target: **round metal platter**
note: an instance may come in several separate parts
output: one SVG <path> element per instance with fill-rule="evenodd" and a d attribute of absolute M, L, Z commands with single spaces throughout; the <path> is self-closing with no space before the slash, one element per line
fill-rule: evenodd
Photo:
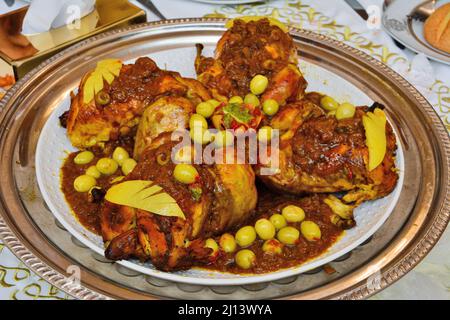
<path fill-rule="evenodd" d="M 449 137 L 446 129 L 433 109 L 411 85 L 385 65 L 357 50 L 329 38 L 304 30 L 290 29 L 302 60 L 320 67 L 344 79 L 366 94 L 371 100 L 380 102 L 387 107 L 390 122 L 398 134 L 404 157 L 404 172 L 400 195 L 390 216 L 373 237 L 347 254 L 330 263 L 335 273 L 328 274 L 320 267 L 302 274 L 270 282 L 222 286 L 189 284 L 164 280 L 128 269 L 126 265 L 110 262 L 74 238 L 55 220 L 42 197 L 36 181 L 35 156 L 39 135 L 51 114 L 76 86 L 83 74 L 92 68 L 99 59 L 113 56 L 126 61 L 158 51 L 190 47 L 197 42 L 215 43 L 224 30 L 224 21 L 207 19 L 186 19 L 150 23 L 108 33 L 87 40 L 54 56 L 29 73 L 12 88 L 1 102 L 0 131 L 1 172 L 0 195 L 0 235 L 9 248 L 31 269 L 46 280 L 77 298 L 88 299 L 119 298 L 204 298 L 253 299 L 290 297 L 297 298 L 364 298 L 391 284 L 415 266 L 431 249 L 445 229 L 449 219 Z M 82 285 L 75 285 L 70 273 L 78 265 Z"/>

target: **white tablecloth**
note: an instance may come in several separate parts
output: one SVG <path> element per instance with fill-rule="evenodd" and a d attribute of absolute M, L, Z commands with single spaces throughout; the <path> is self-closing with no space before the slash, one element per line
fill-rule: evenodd
<path fill-rule="evenodd" d="M 154 4 L 166 18 L 174 18 L 212 16 L 235 17 L 245 15 L 268 15 L 303 28 L 310 29 L 333 37 L 361 50 L 382 61 L 398 71 L 421 91 L 434 107 L 448 128 L 450 128 L 450 67 L 439 62 L 429 62 L 423 55 L 417 55 L 409 50 L 402 50 L 397 47 L 389 36 L 381 29 L 369 29 L 366 22 L 349 7 L 344 1 L 336 0 L 319 1 L 315 0 L 282 0 L 268 1 L 254 5 L 209 5 L 186 0 L 153 0 Z M 373 299 L 450 299 L 450 232 L 447 228 L 446 232 L 433 250 L 417 267 L 398 282 L 374 296 Z M 68 297 L 64 293 L 33 274 L 0 243 L 0 299 L 63 299 Z M 365 7 L 376 5 L 381 8 L 382 0 L 359 0 Z M 149 21 L 159 20 L 155 14 L 147 10 Z M 9 8 L 0 2 L 0 14 Z M 16 5 L 21 5 L 20 1 L 16 1 Z M 133 0 L 136 5 L 143 7 Z"/>

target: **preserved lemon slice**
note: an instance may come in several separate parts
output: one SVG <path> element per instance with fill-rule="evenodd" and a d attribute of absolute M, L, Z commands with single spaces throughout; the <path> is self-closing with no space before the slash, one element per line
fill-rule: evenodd
<path fill-rule="evenodd" d="M 283 23 L 275 18 L 263 16 L 242 16 L 244 17 L 239 17 L 228 21 L 225 25 L 226 28 L 229 29 L 233 27 L 235 19 L 236 20 L 242 20 L 247 23 L 251 21 L 258 21 L 264 19 L 268 19 L 271 25 L 279 27 L 281 30 L 287 33 L 288 31 L 288 27 Z"/>
<path fill-rule="evenodd" d="M 105 80 L 109 84 L 113 83 L 114 78 L 120 74 L 120 70 L 122 66 L 122 62 L 117 59 L 106 59 L 98 62 L 95 70 L 91 72 L 85 82 L 83 89 L 83 101 L 85 104 L 89 103 L 94 99 L 95 95 L 103 89 Z"/>
<path fill-rule="evenodd" d="M 144 210 L 158 215 L 165 216 L 177 217 L 185 219 L 185 215 L 173 197 L 163 191 L 162 187 L 153 183 L 153 181 L 145 180 L 130 180 L 115 185 L 109 188 L 105 196 L 105 199 L 110 202 L 116 204 Z"/>
<path fill-rule="evenodd" d="M 373 113 L 369 112 L 363 116 L 363 125 L 365 130 L 366 140 L 366 144 L 368 148 L 369 152 L 369 162 L 368 167 L 369 171 L 371 171 L 381 164 L 384 158 L 386 151 L 386 147 L 387 145 L 385 128 L 386 126 L 386 116 L 384 112 L 380 109 L 376 108 Z"/>

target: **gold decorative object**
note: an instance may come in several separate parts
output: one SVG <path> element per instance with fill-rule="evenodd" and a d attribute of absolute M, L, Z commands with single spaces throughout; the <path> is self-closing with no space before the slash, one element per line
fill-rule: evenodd
<path fill-rule="evenodd" d="M 32 35 L 23 35 L 21 32 L 22 24 L 28 8 L 26 7 L 16 10 L 0 16 L 0 41 L 2 45 L 0 48 L 0 64 L 5 63 L 12 67 L 14 74 L 17 79 L 22 77 L 33 68 L 45 59 L 51 56 L 75 43 L 105 31 L 115 28 L 145 22 L 146 18 L 145 11 L 131 4 L 126 0 L 97 0 L 94 11 L 73 24 L 64 26 L 41 33 Z"/>

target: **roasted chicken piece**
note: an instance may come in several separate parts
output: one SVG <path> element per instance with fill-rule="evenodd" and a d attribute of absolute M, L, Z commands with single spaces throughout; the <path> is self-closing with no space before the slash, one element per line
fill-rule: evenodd
<path fill-rule="evenodd" d="M 133 127 L 137 125 L 145 108 L 161 97 L 173 98 L 178 97 L 184 97 L 194 106 L 200 102 L 211 98 L 209 93 L 199 81 L 181 77 L 178 73 L 159 69 L 153 60 L 144 56 L 136 60 L 135 64 L 122 65 L 120 72 L 111 82 L 101 79 L 103 86 L 102 90 L 92 99 L 85 97 L 85 87 L 93 71 L 85 75 L 80 84 L 77 95 L 72 93 L 71 104 L 67 120 L 67 132 L 73 146 L 82 149 L 94 146 L 102 146 L 105 142 L 118 139 L 120 135 L 127 135 Z M 108 72 L 109 77 L 113 76 Z"/>
<path fill-rule="evenodd" d="M 257 197 L 254 173 L 250 165 L 218 165 L 194 165 L 199 174 L 197 181 L 189 185 L 178 182 L 173 176 L 175 165 L 171 160 L 172 149 L 179 143 L 171 140 L 171 133 L 163 133 L 144 150 L 136 167 L 124 180 L 151 180 L 174 198 L 184 213 L 186 220 L 178 217 L 162 216 L 139 209 L 113 204 L 105 200 L 101 212 L 101 227 L 103 238 L 107 245 L 105 256 L 110 259 L 115 260 L 137 257 L 143 260 L 150 259 L 157 268 L 168 271 L 188 268 L 193 265 L 211 262 L 216 257 L 210 248 L 205 248 L 205 239 L 241 224 L 252 214 L 256 205 Z"/>
<path fill-rule="evenodd" d="M 164 132 L 171 132 L 188 127 L 190 115 L 195 112 L 195 107 L 189 99 L 182 97 L 164 97 L 157 100 L 152 104 L 146 108 L 140 120 L 135 138 L 134 153 L 134 159 L 138 159 L 145 147 L 151 145 L 154 139 Z"/>
<path fill-rule="evenodd" d="M 270 82 L 267 89 L 262 96 L 261 100 L 276 99 L 282 106 L 288 101 L 296 100 L 302 97 L 307 84 L 297 66 L 297 54 L 295 46 L 291 37 L 276 25 L 272 25 L 268 19 L 247 22 L 237 19 L 229 30 L 222 36 L 217 45 L 214 58 L 201 56 L 203 45 L 197 45 L 198 54 L 195 63 L 199 81 L 209 88 L 215 98 L 221 100 L 234 96 L 244 96 L 250 92 L 249 86 L 253 77 L 259 74 L 267 76 Z"/>
<path fill-rule="evenodd" d="M 396 140 L 392 129 L 387 121 L 385 128 L 386 142 L 386 151 L 381 163 L 372 170 L 368 170 L 369 160 L 369 150 L 366 144 L 366 136 L 363 124 L 363 117 L 369 111 L 369 107 L 357 107 L 354 117 L 337 121 L 336 116 L 326 115 L 311 99 L 304 99 L 287 106 L 271 119 L 270 124 L 274 129 L 280 129 L 279 168 L 273 170 L 274 175 L 261 175 L 261 168 L 268 167 L 260 163 L 255 166 L 256 173 L 265 184 L 276 190 L 293 194 L 347 192 L 343 198 L 344 202 L 359 204 L 364 201 L 382 197 L 390 193 L 395 187 L 398 177 L 395 167 L 394 161 L 396 146 Z"/>

